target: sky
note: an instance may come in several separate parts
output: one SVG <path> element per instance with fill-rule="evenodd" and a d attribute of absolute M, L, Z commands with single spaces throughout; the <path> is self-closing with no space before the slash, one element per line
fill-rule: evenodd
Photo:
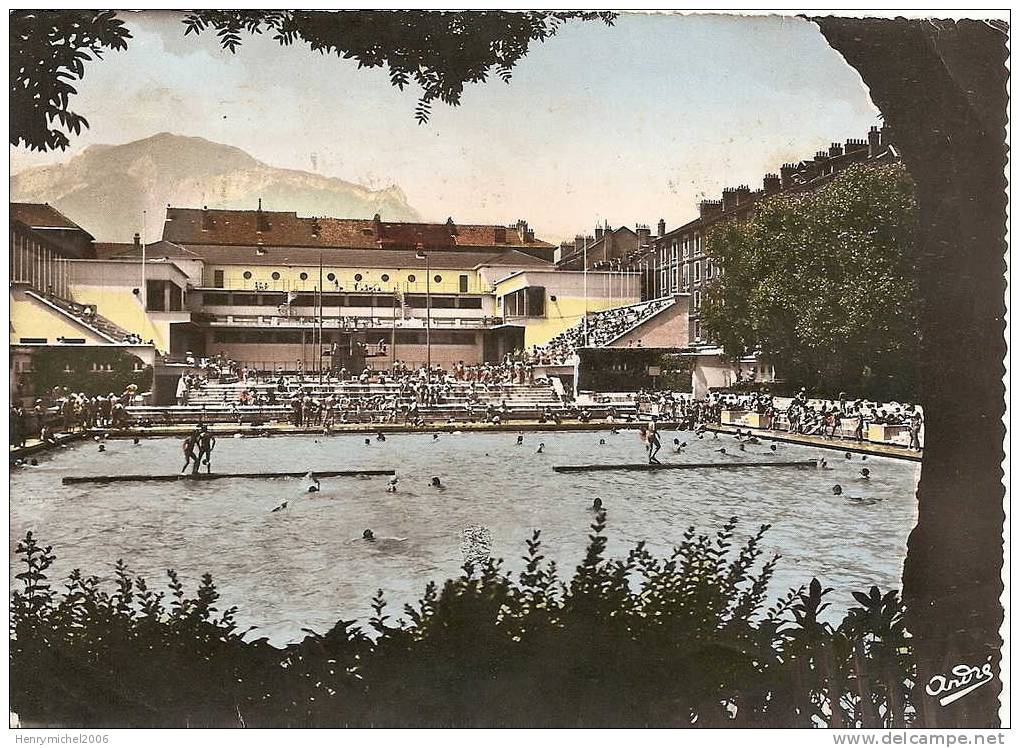
<path fill-rule="evenodd" d="M 613 25 L 573 22 L 545 43 L 534 43 L 507 85 L 495 77 L 485 84 L 467 85 L 459 108 L 434 103 L 430 123 L 418 126 L 413 116 L 418 90 L 391 88 L 386 71 L 358 69 L 355 62 L 321 56 L 298 44 L 287 48 L 266 37 L 246 37 L 236 55 L 219 49 L 212 34 L 184 37 L 181 16 L 167 12 L 122 13 L 133 35 L 126 50 L 89 65 L 71 105 L 92 125 L 66 151 L 41 155 L 11 147 L 12 171 L 66 160 L 90 144 L 119 144 L 167 131 L 237 146 L 272 166 L 300 169 L 380 188 L 397 184 L 425 220 L 507 224 L 525 218 L 539 237 L 558 242 L 607 220 L 612 225 L 654 224 L 663 217 L 670 229 L 695 217 L 699 199 L 717 199 L 723 188 L 745 183 L 759 189 L 762 175 L 848 138 L 863 138 L 880 116 L 858 74 L 828 45 L 813 23 L 792 17 L 622 14 Z"/>

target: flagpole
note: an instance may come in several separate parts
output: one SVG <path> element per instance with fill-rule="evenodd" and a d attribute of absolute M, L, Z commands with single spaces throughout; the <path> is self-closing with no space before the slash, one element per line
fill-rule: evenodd
<path fill-rule="evenodd" d="M 588 346 L 588 272 L 587 249 L 587 235 L 585 235 L 583 242 L 583 284 L 584 306 L 583 331 L 584 347 Z"/>

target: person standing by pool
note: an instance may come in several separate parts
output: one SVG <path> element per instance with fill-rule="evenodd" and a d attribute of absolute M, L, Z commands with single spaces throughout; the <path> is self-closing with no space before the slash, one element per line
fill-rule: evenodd
<path fill-rule="evenodd" d="M 920 437 L 920 433 L 923 422 L 922 416 L 918 411 L 914 411 L 910 419 L 909 428 L 909 449 L 921 451 Z"/>
<path fill-rule="evenodd" d="M 655 425 L 653 420 L 652 427 L 648 432 L 647 438 L 648 458 L 649 464 L 660 464 L 656 456 L 661 448 L 661 441 L 657 429 L 654 428 Z"/>
<path fill-rule="evenodd" d="M 197 443 L 197 433 L 191 433 L 182 441 L 182 449 L 186 461 L 180 472 L 183 473 L 194 460 L 195 466 L 193 472 L 197 472 L 199 462 L 195 454 L 195 450 Z"/>
<path fill-rule="evenodd" d="M 198 457 L 194 465 L 193 474 L 198 472 L 201 464 L 204 463 L 207 467 L 207 473 L 211 473 L 211 456 L 216 443 L 215 436 L 204 426 L 202 426 L 197 439 L 198 451 Z"/>

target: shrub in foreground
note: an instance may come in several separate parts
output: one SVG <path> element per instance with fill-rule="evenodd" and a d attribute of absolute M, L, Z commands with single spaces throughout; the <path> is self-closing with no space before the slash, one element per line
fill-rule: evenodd
<path fill-rule="evenodd" d="M 75 569 L 59 594 L 46 577 L 55 555 L 30 533 L 16 547 L 24 568 L 11 598 L 11 707 L 25 723 L 71 726 L 247 726 L 251 727 L 430 726 L 563 726 L 903 727 L 910 722 L 909 689 L 913 672 L 898 593 L 853 593 L 858 603 L 837 626 L 820 619 L 828 592 L 816 579 L 765 609 L 767 590 L 778 557 L 763 560 L 761 544 L 767 525 L 741 544 L 734 542 L 735 518 L 710 537 L 689 528 L 669 556 L 657 558 L 640 543 L 622 560 L 606 559 L 605 513 L 596 515 L 585 557 L 569 580 L 562 580 L 554 563 L 544 559 L 538 530 L 528 541 L 523 572 L 505 572 L 499 559 L 466 566 L 458 578 L 427 586 L 420 600 L 394 621 L 380 591 L 367 630 L 343 619 L 325 634 L 307 631 L 304 640 L 280 649 L 237 629 L 234 608 L 219 610 L 217 590 L 208 574 L 191 598 L 171 569 L 166 590 L 157 592 L 118 561 L 115 586 L 110 592 Z"/>

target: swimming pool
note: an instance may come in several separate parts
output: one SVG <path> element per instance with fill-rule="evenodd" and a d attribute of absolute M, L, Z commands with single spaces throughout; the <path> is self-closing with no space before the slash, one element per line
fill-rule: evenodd
<path fill-rule="evenodd" d="M 103 454 L 89 441 L 40 456 L 40 465 L 11 471 L 11 548 L 30 529 L 59 556 L 49 579 L 57 589 L 72 567 L 109 581 L 118 557 L 153 584 L 163 583 L 166 568 L 175 568 L 192 591 L 204 572 L 212 573 L 222 596 L 220 607 L 239 606 L 238 622 L 279 644 L 301 638 L 301 627 L 325 632 L 338 618 L 367 620 L 374 591 L 385 591 L 391 617 L 399 617 L 403 603 L 417 600 L 426 583 L 456 575 L 464 559 L 465 533 L 491 542 L 491 552 L 517 571 L 532 529 L 542 529 L 544 550 L 567 578 L 582 557 L 592 518 L 592 498 L 601 496 L 608 512 L 608 553 L 620 558 L 641 539 L 656 553 L 667 553 L 689 524 L 713 534 L 729 516 L 739 516 L 738 537 L 752 534 L 761 523 L 772 523 L 763 547 L 782 556 L 771 589 L 774 597 L 815 577 L 834 589 L 832 616 L 840 615 L 852 601 L 850 591 L 872 585 L 898 589 L 907 536 L 916 519 L 915 491 L 920 464 L 879 457 L 845 459 L 841 453 L 796 445 L 749 445 L 740 457 L 715 451 L 737 452 L 732 436 L 698 439 L 688 432 L 663 432 L 662 461 L 705 462 L 826 458 L 832 469 L 671 470 L 650 472 L 555 473 L 553 465 L 642 462 L 645 454 L 635 431 L 530 433 L 518 447 L 515 433 L 390 434 L 384 443 L 362 435 L 219 438 L 212 467 L 221 472 L 289 471 L 394 468 L 399 478 L 397 493 L 386 492 L 387 478 L 323 478 L 321 493 L 308 495 L 301 479 L 60 485 L 63 475 L 174 473 L 183 465 L 178 439 L 110 440 Z M 882 500 L 864 507 L 831 495 L 835 482 L 847 488 L 846 494 Z M 366 543 L 356 540 L 368 527 L 380 538 L 407 538 L 398 542 Z M 674 436 L 690 444 L 681 458 L 668 453 Z M 855 481 L 864 465 L 872 471 L 870 482 Z M 431 476 L 440 476 L 445 490 L 430 487 Z M 286 510 L 270 512 L 286 499 Z"/>

